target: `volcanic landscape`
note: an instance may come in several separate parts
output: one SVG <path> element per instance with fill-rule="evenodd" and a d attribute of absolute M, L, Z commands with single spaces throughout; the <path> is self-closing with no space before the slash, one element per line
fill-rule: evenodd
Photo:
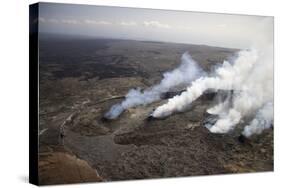
<path fill-rule="evenodd" d="M 209 119 L 206 110 L 217 100 L 216 93 L 209 92 L 204 94 L 199 98 L 186 110 L 161 119 L 148 118 L 154 109 L 160 105 L 166 103 L 168 99 L 180 93 L 185 88 L 177 88 L 171 91 L 164 93 L 160 100 L 146 105 L 142 105 L 126 109 L 117 119 L 105 119 L 104 115 L 113 105 L 122 101 L 130 89 L 137 88 L 146 89 L 160 82 L 164 73 L 172 70 L 180 64 L 182 54 L 188 52 L 204 71 L 208 73 L 214 70 L 218 65 L 235 54 L 239 50 L 199 45 L 194 45 L 147 41 L 122 40 L 66 36 L 50 34 L 40 34 L 39 49 L 39 101 L 40 109 L 39 116 L 40 120 L 39 141 L 39 170 L 40 184 L 91 182 L 189 176 L 268 171 L 273 171 L 273 128 L 268 129 L 261 134 L 246 138 L 240 136 L 242 127 L 225 134 L 213 134 L 202 123 Z"/>

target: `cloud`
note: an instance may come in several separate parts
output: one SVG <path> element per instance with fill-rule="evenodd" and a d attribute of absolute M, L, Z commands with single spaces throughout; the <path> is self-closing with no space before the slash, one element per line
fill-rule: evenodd
<path fill-rule="evenodd" d="M 132 21 L 128 22 L 122 21 L 120 24 L 120 25 L 125 26 L 136 26 L 137 24 L 137 23 Z"/>
<path fill-rule="evenodd" d="M 144 26 L 149 27 L 163 28 L 167 29 L 171 28 L 171 26 L 167 24 L 160 23 L 159 21 L 144 21 L 143 24 Z"/>
<path fill-rule="evenodd" d="M 48 19 L 48 22 L 53 23 L 59 23 L 59 20 L 52 18 L 53 19 Z"/>
<path fill-rule="evenodd" d="M 39 22 L 44 23 L 50 23 L 55 24 L 59 23 L 66 24 L 70 24 L 74 25 L 81 24 L 86 24 L 103 25 L 111 25 L 112 23 L 112 22 L 101 20 L 95 20 L 87 19 L 83 21 L 74 19 L 59 19 L 51 18 L 47 19 L 43 17 L 40 17 L 39 20 Z"/>
<path fill-rule="evenodd" d="M 100 20 L 93 20 L 87 19 L 83 21 L 85 22 L 84 23 L 88 24 L 101 25 L 112 25 L 112 22 Z"/>
<path fill-rule="evenodd" d="M 39 20 L 39 22 L 44 23 L 59 23 L 60 21 L 56 19 L 52 18 L 47 19 L 43 17 L 41 17 L 37 20 Z"/>
<path fill-rule="evenodd" d="M 103 20 L 85 19 L 85 20 L 67 19 L 62 19 L 48 18 L 40 17 L 39 20 L 39 22 L 44 23 L 59 24 L 57 23 L 72 25 L 82 24 L 93 25 L 110 25 L 129 26 L 136 26 L 138 25 L 137 22 L 133 21 L 124 21 L 116 22 L 114 23 L 109 21 Z M 143 24 L 143 26 L 147 27 L 162 28 L 167 29 L 171 28 L 171 26 L 167 24 L 160 23 L 159 21 L 144 21 Z"/>
<path fill-rule="evenodd" d="M 65 24 L 74 24 L 75 25 L 79 23 L 77 20 L 73 19 L 62 19 L 61 22 Z"/>
<path fill-rule="evenodd" d="M 39 17 L 39 22 L 44 23 L 46 22 L 46 19 L 42 17 Z"/>

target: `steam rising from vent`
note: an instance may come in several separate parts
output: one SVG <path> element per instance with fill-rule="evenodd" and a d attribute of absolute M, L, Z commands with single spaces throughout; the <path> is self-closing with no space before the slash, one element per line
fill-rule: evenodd
<path fill-rule="evenodd" d="M 160 118 L 171 115 L 176 112 L 182 112 L 195 100 L 208 90 L 233 90 L 234 92 L 232 97 L 207 110 L 208 113 L 217 115 L 218 117 L 213 126 L 206 124 L 206 126 L 212 133 L 226 133 L 234 129 L 236 125 L 242 122 L 243 118 L 255 116 L 250 125 L 246 126 L 243 132 L 244 136 L 249 136 L 261 133 L 264 129 L 269 128 L 273 120 L 273 79 L 273 49 L 271 45 L 264 47 L 262 51 L 254 49 L 241 51 L 239 52 L 237 57 L 232 62 L 224 61 L 221 67 L 217 68 L 213 76 L 209 77 L 202 77 L 192 82 L 190 87 L 187 88 L 185 92 L 168 100 L 166 104 L 158 107 L 152 114 L 154 118 Z"/>
<path fill-rule="evenodd" d="M 111 119 L 115 119 L 126 109 L 140 105 L 144 105 L 152 103 L 152 102 L 160 100 L 161 94 L 166 92 L 176 87 L 185 86 L 192 81 L 206 74 L 204 72 L 198 65 L 191 57 L 187 52 L 182 55 L 181 59 L 181 63 L 179 67 L 169 72 L 163 73 L 163 78 L 159 84 L 147 89 L 142 92 L 140 88 L 135 89 L 131 89 L 126 96 L 126 99 L 119 104 L 113 105 L 109 111 L 105 115 L 106 118 Z"/>
<path fill-rule="evenodd" d="M 177 112 L 185 111 L 193 101 L 197 99 L 207 91 L 214 90 L 212 91 L 226 90 L 231 91 L 231 95 L 227 97 L 216 105 L 206 111 L 213 116 L 204 121 L 205 127 L 214 133 L 226 133 L 234 129 L 237 125 L 241 124 L 245 126 L 242 134 L 247 137 L 255 134 L 259 134 L 264 130 L 273 126 L 273 33 L 273 18 L 266 18 L 256 26 L 256 30 L 259 34 L 259 38 L 246 39 L 253 47 L 239 52 L 230 61 L 225 61 L 213 72 L 208 76 L 202 71 L 194 60 L 186 52 L 182 57 L 182 62 L 180 66 L 173 71 L 165 73 L 163 79 L 159 84 L 148 89 L 142 92 L 140 89 L 131 89 L 123 102 L 115 105 L 106 113 L 105 117 L 113 119 L 119 116 L 125 109 L 142 104 L 144 105 L 159 100 L 162 93 L 166 92 L 175 87 L 181 85 L 189 85 L 184 92 L 169 99 L 167 103 L 157 107 L 150 117 L 153 118 L 162 118 Z M 250 118 L 251 122 L 247 122 Z"/>
<path fill-rule="evenodd" d="M 260 134 L 262 131 L 271 127 L 273 122 L 273 105 L 270 101 L 269 103 L 265 104 L 257 113 L 255 117 L 250 123 L 249 125 L 245 126 L 244 131 L 241 133 L 245 136 L 248 137 L 252 135 L 253 133 Z"/>

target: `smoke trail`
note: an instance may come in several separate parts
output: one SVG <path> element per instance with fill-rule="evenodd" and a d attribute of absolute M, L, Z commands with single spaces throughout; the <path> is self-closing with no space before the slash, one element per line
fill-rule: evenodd
<path fill-rule="evenodd" d="M 168 100 L 169 102 L 159 107 L 154 111 L 152 115 L 157 118 L 164 117 L 170 115 L 175 112 L 180 112 L 185 110 L 188 106 L 191 103 L 203 94 L 207 90 L 211 89 L 216 90 L 220 89 L 225 90 L 232 90 L 235 86 L 239 86 L 244 79 L 242 75 L 247 75 L 253 66 L 256 61 L 257 57 L 255 50 L 248 50 L 239 52 L 238 57 L 232 65 L 229 61 L 224 61 L 221 67 L 217 68 L 214 76 L 210 77 L 202 77 L 192 82 L 190 87 L 186 88 L 188 89 L 180 95 Z"/>
<path fill-rule="evenodd" d="M 245 126 L 243 131 L 242 134 L 247 137 L 249 137 L 254 134 L 260 134 L 262 131 L 271 127 L 273 122 L 273 105 L 270 101 L 269 103 L 265 104 L 257 113 L 255 117 L 250 123 L 249 125 Z"/>
<path fill-rule="evenodd" d="M 163 73 L 163 78 L 159 84 L 147 89 L 142 92 L 140 88 L 136 89 L 131 89 L 126 96 L 125 100 L 118 104 L 113 105 L 109 111 L 104 116 L 109 119 L 114 119 L 118 117 L 124 110 L 136 106 L 149 104 L 155 101 L 160 100 L 161 94 L 166 92 L 173 88 L 180 86 L 184 86 L 196 79 L 205 74 L 204 72 L 198 65 L 191 57 L 186 51 L 181 58 L 181 62 L 180 66 L 173 70 L 169 72 Z"/>
<path fill-rule="evenodd" d="M 234 95 L 232 103 L 233 107 L 229 109 L 229 113 L 225 115 L 220 115 L 220 119 L 216 123 L 210 130 L 212 132 L 221 133 L 225 133 L 235 128 L 236 125 L 241 122 L 244 117 L 254 116 L 256 112 L 268 103 L 273 103 L 273 54 L 272 56 L 273 48 L 271 47 L 267 47 L 263 49 L 265 50 L 259 52 L 259 56 L 256 63 L 252 70 L 249 74 L 244 76 L 245 78 L 243 82 L 240 85 L 241 92 Z M 263 116 L 266 118 L 270 118 L 266 120 L 271 122 L 274 116 Z M 258 124 L 255 126 L 260 126 L 263 131 L 263 124 Z M 256 133 L 252 132 L 244 136 L 249 136 Z M 270 108 L 265 108 L 265 110 L 270 110 Z M 255 129 L 248 130 L 251 131 L 255 131 Z M 257 114 L 258 117 L 261 116 Z"/>
<path fill-rule="evenodd" d="M 273 102 L 273 54 L 272 56 L 273 49 L 271 45 L 267 47 L 263 47 L 264 51 L 259 51 L 254 49 L 241 51 L 238 54 L 237 58 L 232 62 L 225 61 L 222 66 L 217 69 L 213 77 L 202 77 L 194 81 L 182 94 L 171 99 L 165 104 L 157 108 L 152 115 L 157 118 L 168 116 L 175 112 L 180 112 L 185 110 L 188 106 L 191 103 L 203 94 L 207 90 L 211 89 L 216 90 L 220 89 L 227 90 L 232 90 L 236 91 L 231 99 L 219 104 L 212 108 L 208 109 L 208 112 L 219 115 L 216 123 L 212 126 L 208 125 L 207 127 L 211 132 L 218 133 L 225 133 L 235 128 L 235 127 L 244 117 L 253 116 L 256 111 L 260 109 L 256 117 L 250 125 L 245 128 L 244 132 L 245 136 L 249 136 L 255 133 L 259 133 L 263 130 L 268 127 L 273 118 L 273 114 L 267 111 L 273 108 L 267 107 L 263 107 L 265 104 Z M 230 107 L 230 103 L 233 105 Z"/>
<path fill-rule="evenodd" d="M 223 101 L 220 100 L 218 104 L 212 107 L 207 110 L 208 113 L 213 115 L 217 115 L 227 112 L 227 111 L 229 108 L 230 107 L 231 93 L 228 93 L 227 98 Z"/>

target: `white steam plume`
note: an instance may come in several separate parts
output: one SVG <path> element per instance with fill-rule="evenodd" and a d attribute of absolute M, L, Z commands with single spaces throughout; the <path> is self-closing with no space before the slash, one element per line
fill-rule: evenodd
<path fill-rule="evenodd" d="M 272 113 L 263 111 L 270 110 L 270 108 L 263 108 L 265 104 L 273 102 L 273 51 L 272 44 L 268 46 L 263 46 L 262 50 L 255 50 L 255 49 L 240 51 L 236 59 L 231 62 L 225 61 L 215 72 L 214 76 L 210 77 L 202 77 L 194 81 L 188 89 L 180 95 L 168 100 L 168 103 L 158 107 L 153 113 L 152 115 L 157 118 L 168 116 L 175 112 L 180 112 L 185 110 L 188 106 L 191 103 L 203 94 L 207 90 L 211 89 L 216 90 L 220 89 L 225 90 L 234 90 L 235 92 L 231 98 L 231 101 L 226 101 L 208 110 L 209 113 L 213 113 L 218 115 L 218 119 L 213 126 L 207 126 L 211 132 L 218 133 L 225 133 L 235 128 L 236 125 L 245 117 L 252 116 L 257 110 L 262 108 L 262 112 L 258 113 L 256 119 L 245 130 L 247 130 L 247 134 L 244 130 L 246 136 L 249 136 L 256 133 L 260 133 L 263 129 L 268 127 L 267 123 L 258 124 L 259 120 L 263 118 L 263 122 L 272 122 L 273 117 Z M 229 104 L 231 102 L 231 109 Z"/>
<path fill-rule="evenodd" d="M 269 103 L 265 104 L 257 113 L 255 117 L 250 123 L 249 125 L 245 126 L 243 131 L 242 134 L 247 137 L 249 137 L 253 134 L 260 134 L 262 131 L 271 127 L 273 122 L 273 105 L 270 101 Z"/>
<path fill-rule="evenodd" d="M 207 112 L 210 114 L 217 115 L 227 112 L 227 111 L 229 108 L 230 107 L 231 93 L 229 92 L 226 99 L 223 101 L 220 100 L 218 104 L 208 109 Z"/>
<path fill-rule="evenodd" d="M 224 61 L 221 67 L 217 68 L 214 76 L 210 77 L 201 77 L 193 82 L 192 82 L 190 87 L 186 88 L 188 89 L 180 95 L 173 98 L 169 99 L 167 103 L 159 107 L 153 112 L 153 116 L 157 118 L 164 117 L 170 115 L 175 112 L 180 112 L 186 110 L 187 106 L 199 97 L 206 91 L 210 89 L 216 90 L 220 89 L 225 90 L 230 90 L 235 87 L 239 87 L 242 82 L 244 81 L 244 77 L 241 75 L 248 75 L 253 65 L 256 61 L 257 57 L 255 50 L 242 51 L 238 53 L 238 57 L 232 65 L 229 61 Z"/>
<path fill-rule="evenodd" d="M 147 89 L 142 92 L 140 88 L 136 89 L 131 89 L 126 96 L 125 100 L 118 104 L 113 105 L 109 111 L 105 115 L 106 118 L 111 119 L 115 119 L 126 109 L 140 105 L 145 105 L 151 103 L 155 101 L 160 100 L 161 94 L 166 92 L 176 87 L 180 86 L 184 86 L 196 79 L 205 74 L 203 70 L 199 66 L 191 57 L 186 51 L 181 58 L 181 62 L 180 66 L 173 70 L 169 72 L 164 73 L 163 76 L 164 77 L 159 84 Z"/>
<path fill-rule="evenodd" d="M 210 132 L 225 133 L 231 130 L 245 117 L 253 116 L 259 109 L 263 109 L 267 103 L 273 103 L 273 57 L 272 53 L 274 48 L 268 47 L 263 50 L 264 51 L 259 51 L 259 56 L 254 66 L 249 74 L 244 76 L 245 78 L 239 87 L 235 87 L 234 89 L 240 89 L 240 92 L 233 96 L 233 100 L 232 102 L 233 106 L 226 115 L 221 115 L 220 118 L 213 127 L 210 128 Z M 256 129 L 249 129 L 247 134 L 244 135 L 249 136 L 253 134 L 257 134 L 262 133 Z M 269 122 L 273 121 L 273 116 L 262 116 Z M 260 126 L 263 131 L 264 124 L 258 124 L 255 126 Z M 271 111 L 269 107 L 268 107 L 261 111 L 267 110 Z M 259 113 L 255 116 L 260 117 Z M 266 113 L 272 114 L 270 111 Z M 248 132 L 252 131 L 251 133 Z"/>

